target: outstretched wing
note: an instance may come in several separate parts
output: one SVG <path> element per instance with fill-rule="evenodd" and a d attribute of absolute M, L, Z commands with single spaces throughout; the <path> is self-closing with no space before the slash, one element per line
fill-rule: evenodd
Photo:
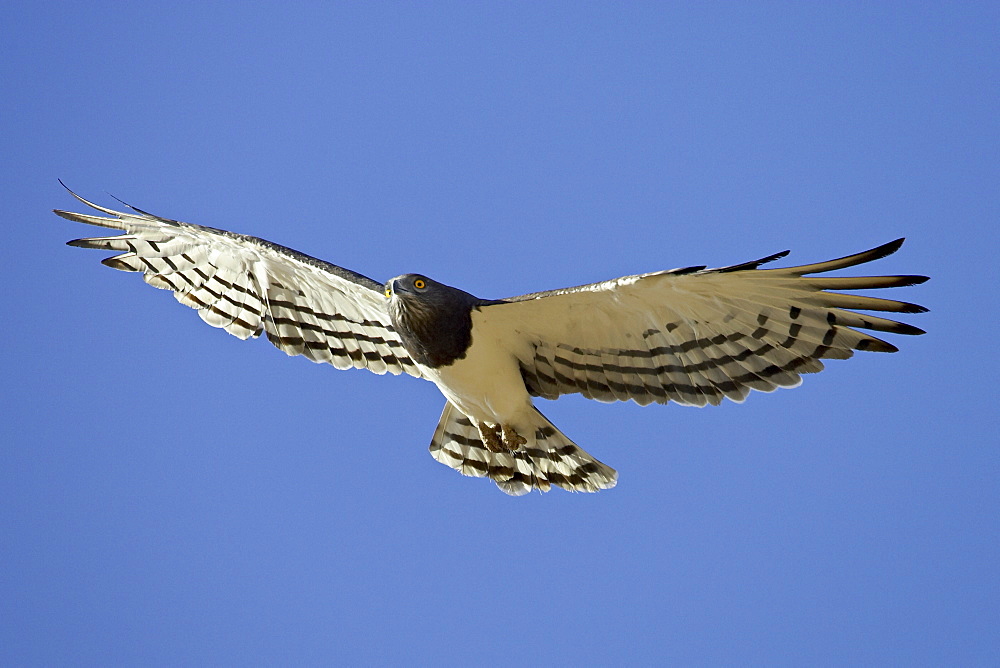
<path fill-rule="evenodd" d="M 847 359 L 857 350 L 896 352 L 895 346 L 857 329 L 904 334 L 923 334 L 921 329 L 885 318 L 857 313 L 849 309 L 910 313 L 924 312 L 926 308 L 906 302 L 829 291 L 911 286 L 928 280 L 922 276 L 838 277 L 810 276 L 873 261 L 897 251 L 903 238 L 871 250 L 835 260 L 803 266 L 762 270 L 758 266 L 786 255 L 788 251 L 755 261 L 716 269 L 696 267 L 632 276 L 568 289 L 524 295 L 482 307 L 484 316 L 505 330 L 519 332 L 510 342 L 528 390 L 534 395 L 552 399 L 573 392 L 601 401 L 632 400 L 642 405 L 672 401 L 692 405 L 719 404 L 725 396 L 739 403 L 753 390 L 768 391 L 800 384 L 800 374 L 822 371 L 822 358 Z"/>
<path fill-rule="evenodd" d="M 269 341 L 289 355 L 303 355 L 315 362 L 326 362 L 338 368 L 366 368 L 378 374 L 404 372 L 420 377 L 420 372 L 406 352 L 388 317 L 381 285 L 364 276 L 262 239 L 161 218 L 131 207 L 132 212 L 119 212 L 96 205 L 71 192 L 79 201 L 112 217 L 106 217 L 55 210 L 55 214 L 70 220 L 124 231 L 120 236 L 89 238 L 70 241 L 68 245 L 123 253 L 103 260 L 102 264 L 124 271 L 142 272 L 144 280 L 154 287 L 171 290 L 178 301 L 197 310 L 203 320 L 244 340 L 265 333 Z"/>

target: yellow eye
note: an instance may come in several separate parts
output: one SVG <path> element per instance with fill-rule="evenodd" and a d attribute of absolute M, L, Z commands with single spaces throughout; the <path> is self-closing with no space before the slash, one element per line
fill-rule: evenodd
<path fill-rule="evenodd" d="M 391 299 L 391 288 L 388 286 L 386 286 L 384 294 L 387 299 Z"/>
<path fill-rule="evenodd" d="M 427 286 L 424 280 L 419 278 L 415 280 L 413 284 L 416 289 L 423 289 Z"/>

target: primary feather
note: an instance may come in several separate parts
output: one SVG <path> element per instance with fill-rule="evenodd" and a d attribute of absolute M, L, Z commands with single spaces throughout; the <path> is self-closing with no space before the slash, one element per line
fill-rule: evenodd
<path fill-rule="evenodd" d="M 162 218 L 134 209 L 132 213 L 112 211 L 69 192 L 80 201 L 112 217 L 102 217 L 59 210 L 54 213 L 69 220 L 125 231 L 119 236 L 76 239 L 68 245 L 122 253 L 101 261 L 107 266 L 124 271 L 141 272 L 145 281 L 154 287 L 171 290 L 179 302 L 196 309 L 204 321 L 245 340 L 265 333 L 269 341 L 289 355 L 302 355 L 313 361 L 328 363 L 338 368 L 366 368 L 376 373 L 421 375 L 389 321 L 381 284 L 364 276 L 276 244 L 252 237 Z"/>
<path fill-rule="evenodd" d="M 498 300 L 485 300 L 417 274 L 402 275 L 383 285 L 360 274 L 261 239 L 158 217 L 136 208 L 121 213 L 92 203 L 71 192 L 75 198 L 106 216 L 54 211 L 66 219 L 122 231 L 121 235 L 74 240 L 70 245 L 119 253 L 102 261 L 111 268 L 141 273 L 148 284 L 172 291 L 179 302 L 196 309 L 204 321 L 245 340 L 263 334 L 280 350 L 340 368 L 366 368 L 378 374 L 405 373 L 434 382 L 448 400 L 429 448 L 434 458 L 466 475 L 491 478 L 507 494 L 518 495 L 556 485 L 572 491 L 595 491 L 615 486 L 618 474 L 573 443 L 532 405 L 532 396 L 553 399 L 571 392 L 602 401 L 631 400 L 640 404 L 673 402 L 698 406 L 744 400 L 751 390 L 768 391 L 801 383 L 801 374 L 823 370 L 823 359 L 846 359 L 856 350 L 895 352 L 897 347 L 867 332 L 914 335 L 922 329 L 856 310 L 915 314 L 927 310 L 909 302 L 838 292 L 914 285 L 927 280 L 924 276 L 839 277 L 826 273 L 877 260 L 898 250 L 903 239 L 829 262 L 763 270 L 761 266 L 787 255 L 787 251 L 756 260 L 714 269 L 700 266 L 629 276 L 592 284 Z"/>
<path fill-rule="evenodd" d="M 923 312 L 925 308 L 905 302 L 829 292 L 828 289 L 863 289 L 913 285 L 927 280 L 924 276 L 840 277 L 805 277 L 875 260 L 896 251 L 904 241 L 900 239 L 872 250 L 823 263 L 778 269 L 760 269 L 759 265 L 785 254 L 724 268 L 654 272 L 561 290 L 525 295 L 488 308 L 491 316 L 521 335 L 515 351 L 527 386 L 534 395 L 550 399 L 572 392 L 603 401 L 630 399 L 640 404 L 675 402 L 692 405 L 719 404 L 725 397 L 741 402 L 751 389 L 765 391 L 798 385 L 801 374 L 821 371 L 823 358 L 847 359 L 856 350 L 895 352 L 897 347 L 857 329 L 921 335 L 920 329 L 888 319 L 854 313 L 849 308 L 897 312 Z"/>

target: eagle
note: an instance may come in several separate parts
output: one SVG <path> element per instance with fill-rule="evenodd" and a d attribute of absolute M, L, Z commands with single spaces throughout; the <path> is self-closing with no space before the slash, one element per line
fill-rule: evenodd
<path fill-rule="evenodd" d="M 381 284 L 363 275 L 263 239 L 159 217 L 123 202 L 124 213 L 88 201 L 67 188 L 72 196 L 103 216 L 55 209 L 64 219 L 120 231 L 118 235 L 72 240 L 68 245 L 119 253 L 101 260 L 109 268 L 140 273 L 149 285 L 171 291 L 179 302 L 195 309 L 204 321 L 243 340 L 263 335 L 283 352 L 341 368 L 365 368 L 377 374 L 407 374 L 433 382 L 447 400 L 428 449 L 436 460 L 468 476 L 488 477 L 506 494 L 519 495 L 556 486 L 575 492 L 594 492 L 616 486 L 618 473 L 571 441 L 534 406 L 533 399 L 575 394 L 603 402 L 624 401 L 701 406 L 743 401 L 753 389 L 764 392 L 800 385 L 802 374 L 822 371 L 824 359 L 849 359 L 854 351 L 897 352 L 897 347 L 862 330 L 909 335 L 925 333 L 912 325 L 856 311 L 919 313 L 928 310 L 914 303 L 840 292 L 916 285 L 928 280 L 924 275 L 828 276 L 830 272 L 878 260 L 900 249 L 903 238 L 847 257 L 801 266 L 761 269 L 763 265 L 788 255 L 788 251 L 721 268 L 693 266 L 621 277 L 606 281 L 500 299 L 483 299 L 420 274 L 403 274 Z"/>

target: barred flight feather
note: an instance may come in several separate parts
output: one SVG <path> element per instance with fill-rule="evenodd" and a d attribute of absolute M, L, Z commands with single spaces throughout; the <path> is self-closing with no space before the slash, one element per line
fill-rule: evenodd
<path fill-rule="evenodd" d="M 884 257 L 901 247 L 902 239 L 864 252 L 821 263 L 776 269 L 760 269 L 760 265 L 784 256 L 788 252 L 720 269 L 689 268 L 633 276 L 567 289 L 525 295 L 487 306 L 491 318 L 523 334 L 525 342 L 516 352 L 526 386 L 533 395 L 551 399 L 571 392 L 602 401 L 631 400 L 639 404 L 674 402 L 698 406 L 720 403 L 724 398 L 742 402 L 751 390 L 766 391 L 799 385 L 802 374 L 822 371 L 824 358 L 847 359 L 857 350 L 894 353 L 897 347 L 859 329 L 910 335 L 924 333 L 911 325 L 847 309 L 919 314 L 927 309 L 909 302 L 828 291 L 899 287 L 923 283 L 925 276 L 826 277 L 805 276 L 854 266 Z"/>
<path fill-rule="evenodd" d="M 433 458 L 465 475 L 490 478 L 507 494 L 520 495 L 557 486 L 572 491 L 595 491 L 615 486 L 618 473 L 579 448 L 531 405 L 531 395 L 551 399 L 574 392 L 604 402 L 632 400 L 640 405 L 673 402 L 695 406 L 716 405 L 727 399 L 742 403 L 752 390 L 768 392 L 801 384 L 803 374 L 820 372 L 825 359 L 847 359 L 857 350 L 894 353 L 896 347 L 868 332 L 911 335 L 924 333 L 918 327 L 864 312 L 919 313 L 927 309 L 909 302 L 848 292 L 917 285 L 928 279 L 919 275 L 832 277 L 827 273 L 870 262 L 897 251 L 903 239 L 834 260 L 793 267 L 765 269 L 761 266 L 787 256 L 787 251 L 722 268 L 691 266 L 494 301 L 485 300 L 414 274 L 391 279 L 386 300 L 381 285 L 362 275 L 260 239 L 158 217 L 125 204 L 131 212 L 117 212 L 73 196 L 106 216 L 56 211 L 63 218 L 123 232 L 116 236 L 77 239 L 69 245 L 117 253 L 101 262 L 118 270 L 139 272 L 150 286 L 171 291 L 179 302 L 195 309 L 205 322 L 243 339 L 264 336 L 282 351 L 339 368 L 366 368 L 376 373 L 406 373 L 435 382 L 448 399 L 429 448 Z"/>
<path fill-rule="evenodd" d="M 145 281 L 155 287 L 172 291 L 179 302 L 195 309 L 206 324 L 223 329 L 241 339 L 254 338 L 265 333 L 269 341 L 289 355 L 299 355 L 340 368 L 366 368 L 374 372 L 422 376 L 419 369 L 409 357 L 399 337 L 390 324 L 381 285 L 362 275 L 260 239 L 157 217 L 130 206 L 131 212 L 119 212 L 96 205 L 71 192 L 79 201 L 109 216 L 105 217 L 57 210 L 56 214 L 73 221 L 124 231 L 122 235 L 73 240 L 68 245 L 120 253 L 101 262 L 115 269 L 142 273 Z"/>

